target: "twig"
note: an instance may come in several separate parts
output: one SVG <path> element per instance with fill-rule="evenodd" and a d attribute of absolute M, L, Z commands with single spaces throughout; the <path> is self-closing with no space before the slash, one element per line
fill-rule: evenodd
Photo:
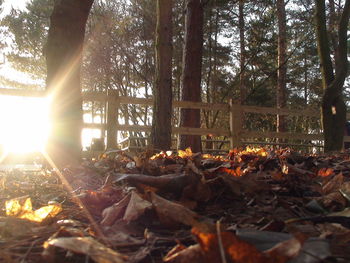
<path fill-rule="evenodd" d="M 20 262 L 22 263 L 27 261 L 26 260 L 26 259 L 30 253 L 34 246 L 38 241 L 38 240 L 39 239 L 35 240 L 32 242 L 31 243 L 29 247 L 23 257 Z"/>
<path fill-rule="evenodd" d="M 221 257 L 222 263 L 227 263 L 227 262 L 224 249 L 221 235 L 221 224 L 219 219 L 216 223 L 216 228 L 218 239 L 218 243 Z"/>

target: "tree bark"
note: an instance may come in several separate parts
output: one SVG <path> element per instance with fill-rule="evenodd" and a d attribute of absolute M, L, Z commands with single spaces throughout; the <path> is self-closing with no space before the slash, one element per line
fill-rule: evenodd
<path fill-rule="evenodd" d="M 172 106 L 172 0 L 157 0 L 157 30 L 156 41 L 156 80 L 154 92 L 154 97 L 153 118 L 151 138 L 153 147 L 157 150 L 169 150 L 171 147 L 171 134 L 172 126 L 171 128 Z"/>
<path fill-rule="evenodd" d="M 324 92 L 322 100 L 322 122 L 325 142 L 324 147 L 325 152 L 338 151 L 343 148 L 343 140 L 346 118 L 346 106 L 344 102 L 342 92 L 345 79 L 348 71 L 347 48 L 347 31 L 350 14 L 350 0 L 346 0 L 340 20 L 338 28 L 338 45 L 336 49 L 337 54 L 334 56 L 337 58 L 335 74 L 334 73 L 330 53 L 330 43 L 328 40 L 325 11 L 325 0 L 316 0 L 316 18 L 318 51 L 321 63 L 322 81 Z"/>
<path fill-rule="evenodd" d="M 337 32 L 337 25 L 336 27 L 337 21 L 337 14 L 336 12 L 334 0 L 329 0 L 329 17 L 328 32 L 330 37 L 331 45 L 330 49 L 334 51 L 334 55 L 337 56 L 338 54 L 337 50 L 336 52 L 338 45 Z M 334 61 L 336 64 L 339 59 L 338 57 L 337 57 L 336 58 L 335 56 Z M 335 71 L 337 67 L 335 65 Z M 337 72 L 334 73 L 337 74 Z"/>
<path fill-rule="evenodd" d="M 325 7 L 325 0 L 316 0 L 316 15 L 315 13 L 316 22 L 317 44 L 321 67 L 322 77 L 322 84 L 325 89 L 334 79 L 333 65 L 332 64 L 330 53 L 329 39 L 328 39 L 326 22 Z"/>
<path fill-rule="evenodd" d="M 185 31 L 185 44 L 183 56 L 182 92 L 182 100 L 196 102 L 201 101 L 201 75 L 202 59 L 203 37 L 203 4 L 201 0 L 187 0 Z M 181 127 L 189 127 L 200 128 L 200 110 L 196 109 L 181 109 L 180 124 Z M 183 149 L 189 147 L 191 147 L 194 152 L 202 151 L 201 140 L 200 136 L 188 135 L 180 135 L 179 148 Z"/>
<path fill-rule="evenodd" d="M 52 99 L 51 112 L 52 130 L 47 151 L 50 157 L 56 165 L 61 166 L 69 164 L 75 164 L 80 161 L 81 149 L 82 107 L 82 100 L 80 84 L 80 72 L 84 37 L 86 23 L 93 1 L 94 0 L 54 0 L 54 8 L 50 18 L 50 26 L 45 51 L 47 70 L 46 88 Z"/>
<path fill-rule="evenodd" d="M 244 10 L 244 0 L 239 0 L 239 22 L 238 22 L 240 41 L 240 81 L 239 85 L 240 89 L 240 103 L 242 104 L 246 104 L 247 92 L 245 82 L 245 65 L 246 61 L 245 48 L 245 31 Z"/>
<path fill-rule="evenodd" d="M 286 108 L 286 74 L 287 70 L 286 59 L 286 17 L 285 4 L 284 0 L 277 0 L 277 5 L 278 27 L 278 66 L 277 75 L 278 79 L 277 82 L 277 108 Z M 277 115 L 277 132 L 286 132 L 286 124 L 285 119 L 283 115 Z"/>

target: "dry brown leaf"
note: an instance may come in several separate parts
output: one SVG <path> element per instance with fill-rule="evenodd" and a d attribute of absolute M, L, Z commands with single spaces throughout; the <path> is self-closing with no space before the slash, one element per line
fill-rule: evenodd
<path fill-rule="evenodd" d="M 322 197 L 321 201 L 323 206 L 324 207 L 331 211 L 338 211 L 343 209 L 346 207 L 348 202 L 341 193 L 340 191 L 334 191 Z"/>
<path fill-rule="evenodd" d="M 103 210 L 104 209 L 109 206 L 123 198 L 123 194 L 122 190 L 113 188 L 113 187 L 109 185 L 105 185 L 103 188 L 96 191 L 90 190 L 88 190 L 77 196 L 81 201 L 85 207 L 89 209 L 92 213 L 96 215 L 100 215 Z"/>
<path fill-rule="evenodd" d="M 184 174 L 170 174 L 159 176 L 154 176 L 139 174 L 114 174 L 114 182 L 125 182 L 130 185 L 137 187 L 140 191 L 144 191 L 149 190 L 149 187 L 155 188 L 155 190 L 174 193 L 175 194 L 180 195 L 185 187 L 193 183 L 193 179 L 195 176 L 188 175 Z"/>
<path fill-rule="evenodd" d="M 284 262 L 283 260 L 287 261 L 291 259 L 297 257 L 300 252 L 304 243 L 307 238 L 306 236 L 300 233 L 299 233 L 294 236 L 294 238 L 278 243 L 277 245 L 266 251 L 263 252 L 267 254 L 272 258 L 278 258 L 283 261 L 278 261 L 280 262 Z"/>
<path fill-rule="evenodd" d="M 341 187 L 340 190 L 341 193 L 345 199 L 349 202 L 350 202 L 350 181 L 346 182 L 344 182 Z"/>
<path fill-rule="evenodd" d="M 180 174 L 184 166 L 183 164 L 169 164 L 171 165 L 161 166 L 160 168 L 161 174 L 169 174 L 173 173 Z"/>
<path fill-rule="evenodd" d="M 130 193 L 123 198 L 123 199 L 109 207 L 105 208 L 102 213 L 102 218 L 101 225 L 106 226 L 110 226 L 114 224 L 114 223 L 117 219 L 122 217 L 130 200 L 131 195 Z"/>
<path fill-rule="evenodd" d="M 181 251 L 182 251 L 187 248 L 187 247 L 181 244 L 178 244 L 172 248 L 163 259 L 165 262 L 165 259 L 171 257 Z"/>
<path fill-rule="evenodd" d="M 90 237 L 63 237 L 61 238 L 57 238 L 49 240 L 44 243 L 44 248 L 47 249 L 54 247 L 59 247 L 71 251 L 75 253 L 84 254 L 92 258 L 95 262 L 100 263 L 122 263 L 126 262 L 127 257 L 107 247 Z M 45 255 L 48 257 L 53 255 Z"/>
<path fill-rule="evenodd" d="M 265 189 L 266 189 L 265 183 L 261 182 L 257 180 L 257 176 L 254 174 L 247 174 L 240 176 L 222 175 L 221 177 L 230 189 L 235 195 L 239 196 L 243 193 L 251 194 L 258 193 Z"/>
<path fill-rule="evenodd" d="M 181 205 L 167 200 L 159 196 L 152 192 L 151 193 L 151 200 L 153 205 L 162 224 L 171 227 L 177 226 L 179 222 L 180 223 L 191 226 L 195 225 L 198 221 L 199 216 L 196 213 Z"/>
<path fill-rule="evenodd" d="M 126 209 L 123 219 L 127 222 L 129 222 L 135 220 L 140 217 L 144 213 L 146 209 L 152 207 L 152 204 L 148 201 L 142 198 L 134 191 L 132 191 L 130 200 Z"/>
<path fill-rule="evenodd" d="M 341 186 L 342 185 L 344 181 L 344 177 L 342 173 L 340 173 L 335 176 L 322 187 L 322 191 L 324 195 L 326 195 L 332 192 L 337 191 L 338 191 Z"/>
<path fill-rule="evenodd" d="M 187 262 L 196 263 L 201 263 L 205 262 L 205 260 L 201 247 L 197 244 L 187 247 L 186 247 L 182 245 L 178 245 L 168 252 L 168 253 L 163 259 L 164 262 L 175 263 L 189 263 Z"/>

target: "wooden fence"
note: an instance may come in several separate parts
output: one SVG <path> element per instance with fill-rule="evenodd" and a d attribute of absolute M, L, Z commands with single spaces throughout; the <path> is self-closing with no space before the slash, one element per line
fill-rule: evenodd
<path fill-rule="evenodd" d="M 288 140 L 288 146 L 294 140 L 307 141 L 311 142 L 316 141 L 323 141 L 323 134 L 312 134 L 268 131 L 251 131 L 243 129 L 242 116 L 248 113 L 271 115 L 298 116 L 308 117 L 320 119 L 320 111 L 313 109 L 294 110 L 292 109 L 281 109 L 266 107 L 248 106 L 236 104 L 231 99 L 230 103 L 221 103 L 223 104 L 183 101 L 173 101 L 173 107 L 178 108 L 197 109 L 209 111 L 221 111 L 229 114 L 229 123 L 228 128 L 212 128 L 214 129 L 202 128 L 172 127 L 172 131 L 174 135 L 199 135 L 203 136 L 207 135 L 218 136 L 222 136 L 230 140 L 219 140 L 219 142 L 230 142 L 230 148 L 237 147 L 247 144 L 283 144 L 280 140 Z M 96 101 L 105 102 L 107 105 L 106 116 L 107 114 L 107 123 L 84 123 L 84 128 L 95 128 L 107 131 L 107 148 L 116 148 L 118 143 L 116 140 L 117 136 L 117 131 L 142 132 L 150 132 L 152 126 L 120 124 L 118 121 L 118 110 L 122 104 L 131 104 L 147 106 L 153 106 L 153 99 L 119 96 L 116 91 L 112 90 L 107 93 L 95 92 L 83 92 L 83 101 Z M 9 89 L 0 89 L 0 95 L 28 96 L 33 97 L 40 97 L 45 96 L 45 92 L 35 91 L 29 91 Z M 344 136 L 344 141 L 350 142 L 350 136 Z M 270 142 L 256 140 L 259 139 L 271 139 Z M 316 146 L 320 147 L 320 145 L 307 144 L 306 146 Z M 346 119 L 350 119 L 349 112 Z M 272 139 L 278 139 L 273 143 Z"/>
<path fill-rule="evenodd" d="M 228 128 L 213 128 L 215 129 L 201 128 L 173 127 L 171 132 L 177 135 L 181 134 L 186 135 L 197 135 L 204 136 L 209 134 L 215 136 L 223 136 L 230 139 L 228 141 L 220 140 L 210 142 L 230 142 L 230 148 L 237 147 L 247 144 L 274 144 L 281 145 L 285 139 L 289 141 L 288 145 L 300 146 L 301 144 L 294 144 L 290 141 L 297 140 L 308 141 L 323 141 L 323 133 L 313 134 L 267 131 L 249 131 L 243 129 L 242 117 L 244 114 L 251 113 L 269 115 L 300 116 L 320 119 L 320 111 L 313 109 L 304 109 L 300 110 L 286 109 L 281 109 L 266 107 L 248 106 L 237 104 L 235 105 L 231 99 L 230 103 L 210 103 L 183 101 L 173 101 L 173 107 L 178 108 L 197 109 L 209 111 L 221 111 L 229 114 L 229 123 Z M 109 94 L 93 93 L 84 93 L 84 100 L 89 100 L 94 101 L 99 100 L 108 102 L 107 113 L 107 147 L 112 148 L 116 147 L 115 135 L 117 131 L 151 132 L 151 126 L 119 124 L 117 113 L 122 104 L 133 104 L 147 106 L 153 106 L 153 99 L 119 96 L 113 90 Z M 257 138 L 266 139 L 281 139 L 276 142 L 271 142 L 252 140 Z M 323 146 L 310 143 L 301 146 L 317 147 Z M 344 136 L 344 141 L 350 141 L 350 136 Z M 350 120 L 350 113 L 346 116 Z M 125 138 L 124 142 L 128 141 Z"/>

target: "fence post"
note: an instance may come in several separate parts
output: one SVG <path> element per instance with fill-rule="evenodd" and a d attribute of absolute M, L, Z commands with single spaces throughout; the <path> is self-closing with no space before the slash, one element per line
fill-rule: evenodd
<path fill-rule="evenodd" d="M 232 99 L 231 98 L 229 102 L 230 110 L 230 145 L 231 149 L 242 146 L 241 136 L 242 126 L 242 116 L 243 112 L 240 104 L 234 104 Z"/>
<path fill-rule="evenodd" d="M 117 132 L 118 112 L 118 91 L 114 90 L 108 90 L 107 95 L 107 148 L 111 149 L 115 149 L 117 145 Z"/>

